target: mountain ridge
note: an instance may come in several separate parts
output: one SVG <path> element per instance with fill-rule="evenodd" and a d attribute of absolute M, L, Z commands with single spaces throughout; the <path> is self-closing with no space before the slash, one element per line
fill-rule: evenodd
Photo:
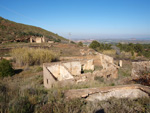
<path fill-rule="evenodd" d="M 42 37 L 43 36 L 49 39 L 50 40 L 52 40 L 58 42 L 63 41 L 67 41 L 68 39 L 63 38 L 65 37 L 59 36 L 60 35 L 54 33 L 50 31 L 48 31 L 42 28 L 36 26 L 28 25 L 11 21 L 0 16 L 0 42 L 14 40 L 19 38 L 22 39 L 26 39 L 32 36 Z"/>

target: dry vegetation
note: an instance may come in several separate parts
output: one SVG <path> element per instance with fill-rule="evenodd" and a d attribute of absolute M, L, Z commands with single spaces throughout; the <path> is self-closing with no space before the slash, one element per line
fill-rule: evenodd
<path fill-rule="evenodd" d="M 124 113 L 130 112 L 133 113 L 140 112 L 144 112 L 148 113 L 150 110 L 150 105 L 149 107 L 150 99 L 148 98 L 143 98 L 134 100 L 126 99 L 118 99 L 112 98 L 106 101 L 91 102 L 87 102 L 87 101 L 81 99 L 67 100 L 64 97 L 64 92 L 69 89 L 74 89 L 92 87 L 101 87 L 109 85 L 115 85 L 110 83 L 110 81 L 108 81 L 101 79 L 95 78 L 97 79 L 96 81 L 75 85 L 64 87 L 57 86 L 49 90 L 46 90 L 43 85 L 42 68 L 39 66 L 35 66 L 33 67 L 29 67 L 25 69 L 20 73 L 15 75 L 16 76 L 4 78 L 3 80 L 0 80 L 0 112 L 5 113 L 34 113 L 32 112 L 41 113 L 96 113 L 99 111 L 109 113 L 117 113 L 115 112 Z"/>
<path fill-rule="evenodd" d="M 18 49 L 13 49 L 11 53 L 11 55 L 14 59 L 17 64 L 21 66 L 24 65 L 36 65 L 48 62 L 50 62 L 58 60 L 58 56 L 60 55 L 54 53 L 54 52 L 51 51 L 47 49 L 41 49 L 25 48 L 16 48 Z"/>
<path fill-rule="evenodd" d="M 150 109 L 150 98 L 143 98 L 134 100 L 126 99 L 120 99 L 112 98 L 106 101 L 92 102 L 88 102 L 82 99 L 66 100 L 64 97 L 64 92 L 69 89 L 76 89 L 94 87 L 99 87 L 119 85 L 129 83 L 127 78 L 130 78 L 131 70 L 131 60 L 123 60 L 123 67 L 119 69 L 119 78 L 114 80 L 110 79 L 106 79 L 96 76 L 94 80 L 89 82 L 71 85 L 63 87 L 57 86 L 49 90 L 45 89 L 43 85 L 43 79 L 42 66 L 40 65 L 44 62 L 50 62 L 56 60 L 60 54 L 62 56 L 79 56 L 79 49 L 82 48 L 72 44 L 69 45 L 65 44 L 53 44 L 49 49 L 45 49 L 21 48 L 13 49 L 11 54 L 14 58 L 16 63 L 23 66 L 22 69 L 15 70 L 16 74 L 11 77 L 7 77 L 0 79 L 0 113 L 34 113 L 32 112 L 40 113 L 100 113 L 129 113 L 149 113 Z M 113 54 L 117 58 L 115 51 L 108 50 L 106 51 L 102 51 L 106 54 Z M 39 44 L 35 44 L 42 47 L 46 45 Z M 17 44 L 19 48 L 23 44 Z M 96 69 L 100 69 L 102 68 L 97 66 Z M 118 57 L 124 58 L 124 55 Z M 31 44 L 25 44 L 27 46 Z M 36 67 L 35 64 L 39 64 Z M 24 66 L 28 64 L 30 66 Z M 6 47 L 8 46 L 3 46 Z"/>
<path fill-rule="evenodd" d="M 32 36 L 44 36 L 52 40 L 57 41 L 58 39 L 63 41 L 67 41 L 68 40 L 56 34 L 51 32 L 38 27 L 22 24 L 11 21 L 8 20 L 1 17 L 0 18 L 0 42 L 13 40 L 15 39 L 19 39 L 17 38 L 23 39 L 28 38 Z"/>

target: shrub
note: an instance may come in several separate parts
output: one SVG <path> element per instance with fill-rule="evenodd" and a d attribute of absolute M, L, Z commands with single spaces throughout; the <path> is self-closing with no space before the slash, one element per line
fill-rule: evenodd
<path fill-rule="evenodd" d="M 34 110 L 34 105 L 32 105 L 29 101 L 27 97 L 20 97 L 17 99 L 15 99 L 14 103 L 10 104 L 9 107 L 10 105 L 9 112 L 14 113 L 32 113 Z"/>
<path fill-rule="evenodd" d="M 95 50 L 100 46 L 100 43 L 96 41 L 92 41 L 92 43 L 88 46 L 91 48 Z"/>
<path fill-rule="evenodd" d="M 83 73 L 90 73 L 88 72 L 93 73 L 93 70 L 83 70 Z"/>
<path fill-rule="evenodd" d="M 0 61 L 0 77 L 3 77 L 10 76 L 14 75 L 14 69 L 12 67 L 11 63 L 7 60 L 4 59 Z"/>
<path fill-rule="evenodd" d="M 104 78 L 99 76 L 95 76 L 94 79 L 95 80 L 99 82 L 104 82 Z"/>
<path fill-rule="evenodd" d="M 84 113 L 88 112 L 86 110 L 86 101 L 78 99 L 74 99 L 70 101 L 64 100 L 60 101 L 60 100 L 56 102 L 54 102 L 50 104 L 46 104 L 40 108 L 40 112 L 43 113 Z"/>
<path fill-rule="evenodd" d="M 16 48 L 18 49 L 13 49 L 11 53 L 12 56 L 17 64 L 21 66 L 24 65 L 37 65 L 48 62 L 56 61 L 58 59 L 58 55 L 55 54 L 51 51 L 47 49 L 41 49 L 25 48 Z"/>
<path fill-rule="evenodd" d="M 150 71 L 145 71 L 147 72 L 141 72 L 141 76 L 140 76 L 136 78 L 131 80 L 131 81 L 135 81 L 133 82 L 144 85 L 150 86 Z"/>
<path fill-rule="evenodd" d="M 81 42 L 79 42 L 78 45 L 79 46 L 83 47 L 83 43 Z"/>
<path fill-rule="evenodd" d="M 113 48 L 111 48 L 112 45 L 111 44 L 107 44 L 99 43 L 100 42 L 93 40 L 95 41 L 91 41 L 93 42 L 88 46 L 91 48 L 97 51 L 109 50 Z"/>

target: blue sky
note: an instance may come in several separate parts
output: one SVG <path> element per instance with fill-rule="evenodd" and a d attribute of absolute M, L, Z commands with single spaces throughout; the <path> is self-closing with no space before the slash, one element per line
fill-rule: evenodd
<path fill-rule="evenodd" d="M 76 38 L 80 39 L 87 38 L 87 39 L 92 38 L 150 38 L 150 0 L 0 0 L 0 16 L 13 21 L 20 23 L 37 26 L 53 32 L 58 34 L 67 38 Z"/>

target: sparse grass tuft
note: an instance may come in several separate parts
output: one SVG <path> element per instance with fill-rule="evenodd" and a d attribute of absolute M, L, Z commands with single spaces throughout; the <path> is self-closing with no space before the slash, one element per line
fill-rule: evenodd
<path fill-rule="evenodd" d="M 88 72 L 93 73 L 93 70 L 83 70 L 83 73 L 90 73 Z"/>

